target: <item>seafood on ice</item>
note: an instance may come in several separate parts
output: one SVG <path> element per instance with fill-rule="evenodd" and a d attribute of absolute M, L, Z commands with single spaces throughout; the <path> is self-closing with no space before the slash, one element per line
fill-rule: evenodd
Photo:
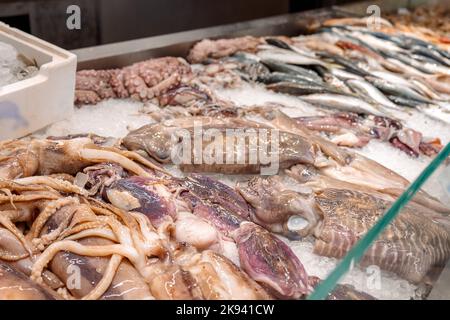
<path fill-rule="evenodd" d="M 315 276 L 289 244 L 293 241 L 305 241 L 312 244 L 313 254 L 321 258 L 341 258 L 372 228 L 410 184 L 403 176 L 356 151 L 375 140 L 400 150 L 412 161 L 433 158 L 443 147 L 440 138 L 426 136 L 403 121 L 412 111 L 445 125 L 450 107 L 450 56 L 447 43 L 436 35 L 405 28 L 400 32 L 387 20 L 382 19 L 380 31 L 369 30 L 363 18 L 329 19 L 311 35 L 292 37 L 241 37 L 232 39 L 204 40 L 194 45 L 186 59 L 175 57 L 154 58 L 119 69 L 78 71 L 74 102 L 82 109 L 108 99 L 130 98 L 142 104 L 140 116 L 148 120 L 144 126 L 135 126 L 124 136 L 109 137 L 88 133 L 39 137 L 34 136 L 0 142 L 0 299 L 304 299 L 323 280 Z M 360 265 L 374 265 L 412 284 L 427 283 L 430 274 L 442 267 L 450 258 L 450 208 L 431 194 L 421 190 L 365 253 Z M 288 105 L 276 103 L 242 105 L 219 94 L 223 88 L 239 89 L 249 85 L 299 102 L 297 109 L 314 110 L 314 114 L 288 115 Z M 348 285 L 338 285 L 327 299 L 375 299 L 371 295 Z"/>

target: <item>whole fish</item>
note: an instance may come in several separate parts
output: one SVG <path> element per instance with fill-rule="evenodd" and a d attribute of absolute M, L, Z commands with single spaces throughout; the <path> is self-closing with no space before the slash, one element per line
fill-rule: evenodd
<path fill-rule="evenodd" d="M 348 80 L 352 79 L 359 80 L 363 80 L 364 78 L 360 76 L 347 71 L 343 70 L 339 68 L 332 68 L 331 70 L 330 68 L 330 73 L 337 77 L 341 80 Z"/>
<path fill-rule="evenodd" d="M 450 69 L 444 66 L 441 66 L 434 63 L 426 62 L 422 61 L 418 61 L 414 59 L 408 54 L 398 54 L 392 57 L 424 73 L 431 74 L 439 73 L 446 74 L 450 74 Z"/>
<path fill-rule="evenodd" d="M 395 58 L 390 57 L 390 58 L 385 59 L 390 63 L 398 68 L 403 74 L 408 75 L 425 77 L 430 75 L 427 73 L 425 73 L 409 65 L 404 63 L 401 61 Z"/>
<path fill-rule="evenodd" d="M 345 82 L 356 91 L 361 92 L 369 97 L 376 102 L 386 107 L 394 109 L 399 110 L 400 108 L 386 97 L 382 92 L 372 85 L 366 81 L 362 80 L 356 80 L 352 79 Z"/>
<path fill-rule="evenodd" d="M 449 67 L 450 67 L 450 60 L 444 57 L 434 50 L 431 50 L 422 46 L 414 46 L 411 48 L 411 52 L 419 55 L 427 57 L 442 65 Z"/>
<path fill-rule="evenodd" d="M 306 49 L 306 48 L 303 49 L 293 46 L 290 45 L 284 41 L 280 39 L 272 38 L 266 38 L 265 41 L 269 44 L 278 48 L 292 51 L 300 54 L 306 56 L 313 58 L 316 58 L 315 53 Z"/>
<path fill-rule="evenodd" d="M 284 93 L 299 96 L 311 94 L 330 93 L 340 93 L 336 90 L 330 90 L 324 86 L 320 86 L 304 83 L 298 82 L 285 81 L 281 82 L 271 83 L 265 87 L 276 92 Z"/>
<path fill-rule="evenodd" d="M 334 94 L 313 94 L 311 95 L 302 96 L 301 99 L 307 102 L 318 105 L 330 108 L 357 113 L 378 115 L 380 116 L 387 115 L 378 109 L 362 100 L 357 98 L 344 95 Z"/>
<path fill-rule="evenodd" d="M 417 91 L 424 95 L 428 96 L 428 98 L 436 100 L 443 100 L 443 98 L 432 88 L 423 80 L 421 78 L 418 78 L 414 79 L 410 79 L 410 83 L 414 85 Z"/>
<path fill-rule="evenodd" d="M 432 101 L 422 96 L 418 93 L 412 89 L 406 86 L 399 84 L 393 84 L 385 80 L 372 77 L 367 77 L 367 81 L 368 80 L 376 87 L 382 91 L 388 94 L 400 96 L 406 98 L 417 101 L 421 103 L 428 104 L 433 104 Z"/>
<path fill-rule="evenodd" d="M 351 61 L 341 57 L 330 54 L 326 52 L 320 52 L 319 55 L 322 58 L 326 58 L 331 60 L 337 64 L 338 64 L 344 67 L 348 71 L 361 76 L 366 76 L 370 75 L 370 73 L 361 68 L 355 63 Z"/>
<path fill-rule="evenodd" d="M 398 96 L 392 95 L 390 95 L 386 96 L 394 103 L 397 105 L 401 106 L 415 108 L 422 104 L 421 103 L 414 100 L 410 100 L 410 99 Z"/>
<path fill-rule="evenodd" d="M 365 43 L 366 43 L 378 50 L 384 52 L 388 51 L 391 52 L 400 52 L 405 50 L 401 48 L 395 44 L 389 41 L 383 40 L 379 38 L 373 36 L 369 34 L 365 34 L 361 32 L 352 32 L 351 35 Z"/>
<path fill-rule="evenodd" d="M 314 71 L 299 66 L 282 63 L 278 61 L 271 59 L 262 59 L 261 62 L 265 65 L 271 70 L 275 72 L 279 72 L 303 77 L 303 78 L 318 82 L 323 82 L 322 78 Z"/>
<path fill-rule="evenodd" d="M 257 53 L 258 57 L 264 60 L 270 59 L 285 63 L 297 65 L 302 65 L 306 66 L 311 64 L 312 66 L 317 65 L 325 67 L 328 67 L 326 63 L 318 59 L 298 54 L 298 53 L 287 50 L 276 48 L 278 49 L 266 49 L 262 50 Z"/>
<path fill-rule="evenodd" d="M 318 87 L 325 85 L 322 83 L 317 83 L 313 81 L 308 78 L 302 76 L 277 72 L 271 72 L 273 73 L 266 74 L 258 78 L 258 81 L 260 81 L 266 84 L 268 84 L 280 82 L 290 82 L 310 85 L 313 86 L 320 86 Z"/>

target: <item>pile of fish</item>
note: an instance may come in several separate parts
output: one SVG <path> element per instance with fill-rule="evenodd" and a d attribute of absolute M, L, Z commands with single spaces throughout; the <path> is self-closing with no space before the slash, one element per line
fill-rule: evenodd
<path fill-rule="evenodd" d="M 195 66 L 180 58 L 166 57 L 147 60 L 121 69 L 80 71 L 77 76 L 76 103 L 81 106 L 112 98 L 130 98 L 143 102 L 150 122 L 119 139 L 88 134 L 0 141 L 0 299 L 301 299 L 306 297 L 322 279 L 313 276 L 283 239 L 312 241 L 315 255 L 340 258 L 372 227 L 410 183 L 400 175 L 346 147 L 361 147 L 371 139 L 386 141 L 412 156 L 437 154 L 442 146 L 438 139 L 427 138 L 402 124 L 401 115 L 411 108 L 444 112 L 450 107 L 445 82 L 450 76 L 447 49 L 411 37 L 370 31 L 358 26 L 363 22 L 332 20 L 314 35 L 301 37 L 243 38 L 202 41 L 193 47 L 188 58 Z M 450 209 L 431 195 L 421 190 L 366 253 L 361 264 L 377 266 L 415 284 L 426 283 L 428 275 L 442 267 L 450 257 Z M 259 83 L 274 91 L 291 94 L 321 112 L 316 116 L 290 118 L 277 103 L 242 107 L 217 95 L 216 86 L 238 86 L 245 82 Z M 342 284 L 329 294 L 329 299 L 370 299 L 374 297 Z M 217 175 L 238 175 L 239 181 L 232 184 L 221 183 Z M 413 65 L 420 58 L 421 71 Z"/>
<path fill-rule="evenodd" d="M 441 149 L 440 141 L 432 137 L 423 137 L 421 133 L 402 125 L 401 119 L 413 109 L 418 110 L 427 116 L 450 125 L 450 54 L 445 46 L 435 45 L 418 38 L 403 34 L 392 34 L 391 27 L 385 26 L 385 32 L 375 31 L 360 26 L 352 19 L 339 19 L 325 22 L 325 26 L 313 35 L 295 37 L 290 39 L 264 38 L 265 43 L 244 52 L 240 51 L 229 57 L 224 57 L 218 60 L 210 58 L 211 54 L 203 61 L 205 74 L 214 70 L 234 70 L 243 80 L 264 84 L 269 90 L 297 96 L 306 103 L 331 111 L 325 117 L 300 120 L 310 124 L 311 129 L 324 132 L 341 146 L 364 146 L 371 137 L 387 141 L 414 157 L 420 154 L 433 155 Z M 194 52 L 205 50 L 200 44 L 191 51 L 190 56 L 198 57 L 203 55 Z M 352 22 L 357 26 L 345 24 Z M 362 134 L 365 130 L 368 134 Z"/>

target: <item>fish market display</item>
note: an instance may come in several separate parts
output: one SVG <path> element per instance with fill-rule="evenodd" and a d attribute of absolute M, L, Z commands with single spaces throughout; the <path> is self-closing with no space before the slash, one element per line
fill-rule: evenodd
<path fill-rule="evenodd" d="M 211 40 L 206 38 L 193 46 L 186 57 L 157 57 L 122 68 L 103 70 L 81 70 L 76 75 L 75 116 L 25 138 L 0 142 L 0 299 L 258 299 L 305 299 L 330 271 L 325 265 L 335 265 L 377 222 L 411 183 L 408 179 L 363 153 L 376 143 L 414 163 L 427 164 L 450 139 L 450 49 L 444 38 L 412 28 L 396 27 L 382 18 L 380 31 L 368 30 L 366 18 L 327 19 L 313 34 L 293 37 L 245 37 Z M 430 274 L 438 272 L 450 258 L 450 208 L 440 193 L 421 189 L 364 255 L 356 271 L 364 278 L 366 266 L 380 267 L 383 281 L 396 287 L 383 293 L 364 287 L 358 279 L 338 285 L 327 299 L 367 300 L 390 297 L 403 288 L 402 299 L 418 298 L 416 288 L 429 282 Z M 228 92 L 247 92 L 248 104 L 224 93 Z M 435 129 L 411 124 L 415 116 L 427 120 Z"/>
<path fill-rule="evenodd" d="M 9 44 L 0 41 L 0 87 L 20 81 L 31 77 L 37 73 L 38 69 L 36 65 L 30 61 L 27 60 L 23 55 L 19 54 L 15 48 Z"/>

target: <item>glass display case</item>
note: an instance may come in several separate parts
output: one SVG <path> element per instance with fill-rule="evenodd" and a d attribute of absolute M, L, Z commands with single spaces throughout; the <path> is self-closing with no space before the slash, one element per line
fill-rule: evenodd
<path fill-rule="evenodd" d="M 354 234 L 358 239 L 350 250 L 340 261 L 337 266 L 315 289 L 308 299 L 366 299 L 371 297 L 351 294 L 354 289 L 371 294 L 377 298 L 386 299 L 450 299 L 450 228 L 450 167 L 449 163 L 450 143 L 439 153 L 400 196 L 392 203 L 377 199 L 368 199 L 366 203 L 367 212 L 362 216 L 358 231 L 365 227 L 365 223 L 371 226 L 366 233 Z M 434 202 L 432 198 L 439 198 L 441 204 Z M 427 196 L 426 191 L 434 196 L 431 198 Z M 383 208 L 388 204 L 387 211 Z"/>

